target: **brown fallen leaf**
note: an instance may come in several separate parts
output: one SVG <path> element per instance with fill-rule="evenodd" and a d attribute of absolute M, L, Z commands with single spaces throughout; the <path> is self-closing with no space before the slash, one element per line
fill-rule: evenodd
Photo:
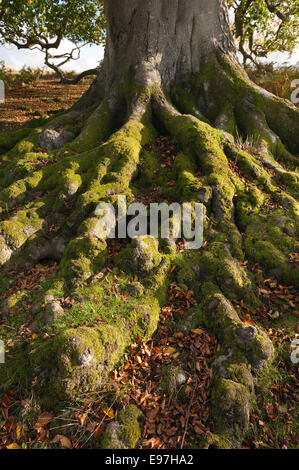
<path fill-rule="evenodd" d="M 39 416 L 38 420 L 35 426 L 37 428 L 42 428 L 46 425 L 53 419 L 54 415 L 52 412 L 45 412 Z"/>
<path fill-rule="evenodd" d="M 70 449 L 72 448 L 72 444 L 70 439 L 65 436 L 61 435 L 56 435 L 52 441 L 52 443 L 54 443 L 59 442 L 61 447 L 61 448 L 66 449 Z"/>

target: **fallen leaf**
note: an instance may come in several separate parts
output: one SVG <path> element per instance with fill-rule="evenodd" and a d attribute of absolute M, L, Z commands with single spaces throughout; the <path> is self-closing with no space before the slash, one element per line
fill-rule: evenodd
<path fill-rule="evenodd" d="M 21 449 L 21 448 L 17 443 L 13 443 L 9 445 L 5 448 L 10 449 Z"/>
<path fill-rule="evenodd" d="M 105 408 L 102 410 L 105 415 L 111 419 L 114 419 L 115 415 L 113 409 L 109 408 Z"/>
<path fill-rule="evenodd" d="M 204 330 L 200 329 L 195 329 L 191 330 L 193 334 L 198 335 L 200 335 L 204 333 Z"/>
<path fill-rule="evenodd" d="M 59 442 L 61 446 L 61 448 L 66 449 L 70 449 L 72 448 L 72 444 L 70 440 L 70 439 L 65 436 L 61 435 L 56 435 L 52 441 L 52 443 Z"/>
<path fill-rule="evenodd" d="M 50 422 L 53 418 L 54 414 L 50 412 L 46 412 L 40 415 L 36 424 L 37 429 L 38 428 L 42 428 Z"/>

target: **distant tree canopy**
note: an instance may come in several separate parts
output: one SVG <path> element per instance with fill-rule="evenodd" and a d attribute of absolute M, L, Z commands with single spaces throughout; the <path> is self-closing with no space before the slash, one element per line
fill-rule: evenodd
<path fill-rule="evenodd" d="M 227 0 L 229 6 L 234 12 L 233 32 L 238 44 L 239 50 L 243 57 L 244 63 L 251 61 L 257 64 L 257 59 L 266 57 L 272 52 L 278 51 L 291 53 L 299 43 L 299 0 Z"/>
<path fill-rule="evenodd" d="M 45 54 L 45 64 L 54 70 L 62 80 L 66 80 L 60 68 L 70 60 L 79 59 L 81 47 L 88 44 L 102 44 L 105 39 L 105 18 L 103 12 L 103 0 L 0 0 L 0 42 L 13 44 L 19 49 L 38 49 Z M 68 39 L 74 43 L 74 47 L 67 53 L 59 54 L 57 50 L 63 39 Z M 86 75 L 98 72 L 95 70 L 83 72 Z M 76 81 L 83 77 L 79 76 Z"/>
<path fill-rule="evenodd" d="M 0 0 L 0 41 L 13 44 L 19 49 L 38 49 L 45 54 L 45 64 L 56 72 L 63 82 L 77 82 L 86 75 L 97 74 L 97 69 L 85 71 L 73 80 L 66 79 L 61 67 L 71 60 L 80 59 L 80 49 L 86 44 L 101 44 L 105 42 L 106 26 L 104 11 L 104 0 Z M 259 58 L 267 57 L 269 53 L 276 51 L 285 52 L 292 52 L 299 42 L 299 0 L 227 0 L 229 6 L 233 12 L 233 33 L 238 44 L 239 52 L 243 55 L 244 63 L 251 61 L 257 64 Z M 74 48 L 64 54 L 57 52 L 63 39 L 68 39 L 74 43 Z"/>

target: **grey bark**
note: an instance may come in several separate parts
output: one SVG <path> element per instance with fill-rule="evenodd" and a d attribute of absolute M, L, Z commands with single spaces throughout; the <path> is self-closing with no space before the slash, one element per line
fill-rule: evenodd
<path fill-rule="evenodd" d="M 200 72 L 202 62 L 208 58 L 211 52 L 215 50 L 221 53 L 235 55 L 235 48 L 229 25 L 227 8 L 225 0 L 105 0 L 105 8 L 107 19 L 107 41 L 102 70 L 91 91 L 101 98 L 119 86 L 130 70 L 134 70 L 136 84 L 144 86 L 151 86 L 154 82 L 166 89 L 171 82 L 180 80 L 184 74 Z"/>

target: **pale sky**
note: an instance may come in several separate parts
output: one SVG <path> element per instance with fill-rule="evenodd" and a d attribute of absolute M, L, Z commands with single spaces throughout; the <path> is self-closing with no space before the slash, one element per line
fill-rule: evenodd
<path fill-rule="evenodd" d="M 7 45 L 0 47 L 0 61 L 3 60 L 6 66 L 15 69 L 20 69 L 24 66 L 37 68 L 44 67 L 43 58 L 43 54 L 35 50 L 32 51 L 28 50 L 17 50 L 15 46 Z M 81 58 L 77 61 L 72 61 L 65 66 L 64 65 L 64 70 L 73 70 L 77 72 L 80 72 L 87 69 L 96 67 L 103 56 L 104 51 L 103 47 L 92 45 L 94 46 L 85 46 L 81 51 Z M 287 54 L 275 53 L 270 56 L 269 60 L 279 63 L 287 62 L 288 64 L 299 65 L 299 48 L 291 57 Z M 72 48 L 72 44 L 70 41 L 64 40 L 58 51 L 61 53 Z"/>
<path fill-rule="evenodd" d="M 14 46 L 8 44 L 0 47 L 0 61 L 4 61 L 6 66 L 17 70 L 22 68 L 23 66 L 37 68 L 45 67 L 43 60 L 43 54 L 36 50 L 24 50 L 26 49 L 19 50 Z M 73 70 L 79 72 L 84 70 L 96 67 L 103 56 L 104 51 L 103 47 L 92 45 L 94 46 L 86 46 L 81 49 L 81 58 L 77 61 L 72 60 L 62 68 L 65 70 Z M 73 45 L 70 41 L 64 40 L 57 53 L 63 53 L 72 49 Z"/>

